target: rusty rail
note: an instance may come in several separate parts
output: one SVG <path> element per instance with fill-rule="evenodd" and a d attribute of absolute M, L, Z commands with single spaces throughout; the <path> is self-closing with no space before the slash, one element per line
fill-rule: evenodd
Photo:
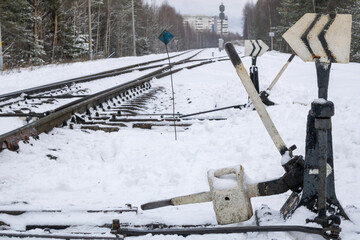
<path fill-rule="evenodd" d="M 20 141 L 29 140 L 30 137 L 36 137 L 41 133 L 49 131 L 55 127 L 61 125 L 72 117 L 75 112 L 80 114 L 85 112 L 91 108 L 109 100 L 122 94 L 129 90 L 140 86 L 140 87 L 144 88 L 146 83 L 154 78 L 158 79 L 180 71 L 185 68 L 190 69 L 195 66 L 189 66 L 168 71 L 171 67 L 167 66 L 162 68 L 131 81 L 111 88 L 83 98 L 62 106 L 50 112 L 45 113 L 46 116 L 36 121 L 7 133 L 0 135 L 0 151 L 6 148 L 15 152 L 19 148 L 18 144 Z M 199 54 L 201 51 L 184 60 L 173 63 L 176 65 L 183 63 Z M 215 60 L 209 60 L 196 65 L 196 67 L 215 62 Z"/>
<path fill-rule="evenodd" d="M 149 74 L 131 81 L 92 95 L 75 101 L 59 108 L 54 112 L 36 121 L 19 128 L 7 133 L 0 136 L 0 150 L 7 148 L 10 150 L 16 151 L 19 147 L 18 142 L 22 140 L 28 140 L 30 136 L 35 137 L 42 133 L 50 130 L 55 127 L 60 125 L 64 122 L 71 118 L 74 113 L 82 113 L 94 106 L 106 101 L 136 86 L 140 86 L 144 83 L 150 81 L 154 77 L 156 78 L 164 70 L 168 69 L 170 67 L 165 67 L 160 70 L 155 71 L 152 76 L 147 76 L 151 74 Z"/>
<path fill-rule="evenodd" d="M 54 83 L 44 85 L 23 90 L 13 92 L 0 95 L 0 98 L 2 101 L 21 96 L 23 94 L 27 94 L 27 95 L 40 93 L 42 92 L 64 87 L 68 86 L 74 83 L 79 83 L 91 81 L 107 77 L 111 77 L 119 75 L 130 72 L 134 70 L 139 70 L 134 68 L 143 66 L 158 62 L 167 60 L 167 58 L 163 58 L 155 60 L 152 61 L 144 62 L 123 67 L 102 72 L 81 77 L 74 78 Z M 172 56 L 171 58 L 177 57 L 185 54 L 191 52 L 186 50 L 186 52 Z M 140 70 L 145 70 L 151 67 L 145 67 Z M 159 67 L 160 65 L 154 66 Z"/>

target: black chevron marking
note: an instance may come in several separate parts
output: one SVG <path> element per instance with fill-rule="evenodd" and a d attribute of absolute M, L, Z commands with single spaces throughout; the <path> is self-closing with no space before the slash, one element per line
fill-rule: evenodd
<path fill-rule="evenodd" d="M 319 20 L 321 16 L 321 14 L 318 14 L 316 17 L 306 30 L 301 37 L 301 39 L 311 54 L 314 59 L 315 55 L 313 51 L 310 46 L 310 44 L 307 38 L 308 35 L 312 29 Z"/>
<path fill-rule="evenodd" d="M 250 56 L 252 56 L 256 48 L 253 42 L 252 41 L 251 39 L 250 41 L 253 47 L 252 53 L 251 51 Z"/>
<path fill-rule="evenodd" d="M 262 49 L 262 47 L 259 43 L 257 39 L 256 42 L 258 45 L 260 49 L 259 50 L 256 56 L 257 58 L 260 53 Z"/>
<path fill-rule="evenodd" d="M 325 35 L 328 30 L 335 20 L 336 15 L 335 14 L 331 14 L 326 25 L 325 25 L 323 30 L 322 30 L 318 36 L 319 39 L 331 63 L 332 62 L 336 62 L 336 58 L 335 60 L 333 53 L 329 50 L 328 44 L 325 38 Z"/>

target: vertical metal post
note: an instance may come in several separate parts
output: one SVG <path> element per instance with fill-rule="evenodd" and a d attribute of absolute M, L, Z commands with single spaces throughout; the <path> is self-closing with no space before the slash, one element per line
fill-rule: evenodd
<path fill-rule="evenodd" d="M 311 105 L 311 109 L 308 115 L 306 141 L 306 149 L 304 171 L 304 178 L 303 193 L 300 202 L 298 206 L 305 206 L 309 209 L 318 213 L 318 217 L 314 221 L 323 225 L 327 222 L 326 212 L 349 219 L 347 215 L 336 197 L 334 181 L 334 172 L 332 140 L 331 118 L 334 114 L 334 105 L 331 101 L 327 101 L 328 95 L 328 91 L 331 63 L 322 63 L 316 60 L 316 66 L 318 85 L 318 95 L 319 101 L 314 101 Z"/>
<path fill-rule="evenodd" d="M 93 60 L 93 56 L 92 43 L 92 33 L 91 16 L 91 0 L 88 0 L 88 10 L 89 14 L 88 12 L 89 17 L 88 15 L 89 21 L 89 56 L 90 60 Z"/>
<path fill-rule="evenodd" d="M 136 56 L 136 43 L 135 28 L 135 23 L 134 8 L 134 0 L 132 0 L 132 24 L 133 40 L 133 55 Z"/>
<path fill-rule="evenodd" d="M 223 38 L 223 19 L 221 19 L 221 38 Z"/>
<path fill-rule="evenodd" d="M 176 127 L 175 110 L 175 100 L 174 87 L 172 73 L 171 75 L 170 73 L 171 81 L 172 97 L 173 113 L 174 127 L 175 137 L 175 141 L 177 141 L 177 131 Z M 171 73 L 172 69 L 172 65 L 171 65 L 169 53 L 168 49 L 167 44 L 165 44 L 166 50 L 166 52 L 168 57 L 170 72 Z"/>
<path fill-rule="evenodd" d="M 259 93 L 259 86 L 258 71 L 258 67 L 256 65 L 257 57 L 252 57 L 252 66 L 250 68 L 250 77 L 252 81 L 257 92 Z"/>
<path fill-rule="evenodd" d="M 2 42 L 1 27 L 1 22 L 0 25 L 0 69 L 2 72 L 3 68 L 3 57 L 2 46 Z"/>
<path fill-rule="evenodd" d="M 171 33 L 166 30 L 164 30 L 158 38 L 161 41 L 165 44 L 166 52 L 168 57 L 171 82 L 172 100 L 173 110 L 174 129 L 175 131 L 175 140 L 177 140 L 176 124 L 175 113 L 175 100 L 174 87 L 172 73 L 172 67 L 169 54 L 168 48 L 167 46 L 169 43 L 174 37 Z"/>
<path fill-rule="evenodd" d="M 328 91 L 329 81 L 330 75 L 331 63 L 327 64 L 316 61 L 317 78 L 318 88 L 318 98 L 321 98 L 327 100 L 328 98 Z"/>
<path fill-rule="evenodd" d="M 327 149 L 327 137 L 328 133 L 327 132 L 330 128 L 330 118 L 320 119 L 322 118 L 315 118 L 315 128 L 317 129 L 318 137 L 318 163 L 319 169 L 318 182 L 319 180 L 318 189 L 318 216 L 323 219 L 326 218 L 326 214 L 327 192 L 327 154 L 328 156 Z"/>
<path fill-rule="evenodd" d="M 327 206 L 327 175 L 328 143 L 328 130 L 331 130 L 331 116 L 334 114 L 328 114 L 326 117 L 324 113 L 319 114 L 319 111 L 314 111 L 318 114 L 315 114 L 315 128 L 317 132 L 317 140 L 316 147 L 318 151 L 317 156 L 318 170 L 319 168 L 318 179 L 318 197 L 317 201 L 318 213 L 318 217 L 324 219 L 326 218 Z M 318 98 L 321 99 L 327 100 L 328 96 L 328 91 L 329 81 L 330 75 L 331 63 L 320 63 L 317 59 L 315 62 L 317 71 L 318 93 Z M 320 104 L 316 109 L 324 110 L 324 105 Z"/>

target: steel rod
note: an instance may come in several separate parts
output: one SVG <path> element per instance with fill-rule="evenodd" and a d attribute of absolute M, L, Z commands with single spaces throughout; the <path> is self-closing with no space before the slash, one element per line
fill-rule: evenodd
<path fill-rule="evenodd" d="M 230 234 L 237 233 L 260 232 L 303 232 L 313 234 L 317 234 L 323 236 L 327 236 L 323 229 L 319 228 L 299 226 L 244 226 L 240 227 L 226 227 L 212 228 L 174 229 L 145 230 L 135 229 L 120 228 L 117 233 L 127 236 L 140 236 L 149 234 L 158 235 L 177 235 L 186 236 L 193 235 L 216 234 Z"/>
<path fill-rule="evenodd" d="M 199 112 L 189 114 L 181 115 L 179 116 L 182 118 L 198 115 L 199 115 L 212 112 L 220 111 L 228 109 L 235 108 L 242 109 L 246 107 L 246 104 L 242 104 L 244 105 L 235 105 L 221 108 L 210 110 Z"/>
<path fill-rule="evenodd" d="M 65 235 L 45 234 L 31 234 L 11 233 L 4 233 L 0 232 L 0 237 L 17 238 L 34 238 L 53 239 L 67 239 L 65 240 L 72 239 L 96 239 L 100 240 L 104 239 L 121 240 L 124 238 L 122 237 L 114 237 L 102 236 L 82 235 Z"/>

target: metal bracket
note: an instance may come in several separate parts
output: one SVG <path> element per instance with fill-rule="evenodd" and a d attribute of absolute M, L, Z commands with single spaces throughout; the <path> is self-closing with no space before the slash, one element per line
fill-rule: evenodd
<path fill-rule="evenodd" d="M 259 83 L 258 70 L 258 66 L 257 68 L 256 63 L 257 57 L 252 57 L 252 66 L 250 68 L 250 77 L 255 87 L 255 88 L 259 94 Z"/>
<path fill-rule="evenodd" d="M 334 179 L 334 169 L 333 158 L 331 118 L 334 114 L 334 105 L 331 101 L 327 101 L 329 80 L 330 75 L 331 63 L 322 63 L 316 60 L 316 64 L 318 88 L 318 95 L 319 99 L 313 102 L 307 118 L 306 153 L 305 155 L 304 178 L 302 197 L 293 195 L 282 208 L 284 216 L 290 214 L 301 206 L 305 206 L 310 210 L 319 214 L 318 219 L 314 221 L 324 226 L 328 226 L 321 223 L 327 222 L 327 212 L 331 215 L 341 216 L 345 219 L 350 220 L 336 197 Z M 318 220 L 323 218 L 323 222 Z"/>

